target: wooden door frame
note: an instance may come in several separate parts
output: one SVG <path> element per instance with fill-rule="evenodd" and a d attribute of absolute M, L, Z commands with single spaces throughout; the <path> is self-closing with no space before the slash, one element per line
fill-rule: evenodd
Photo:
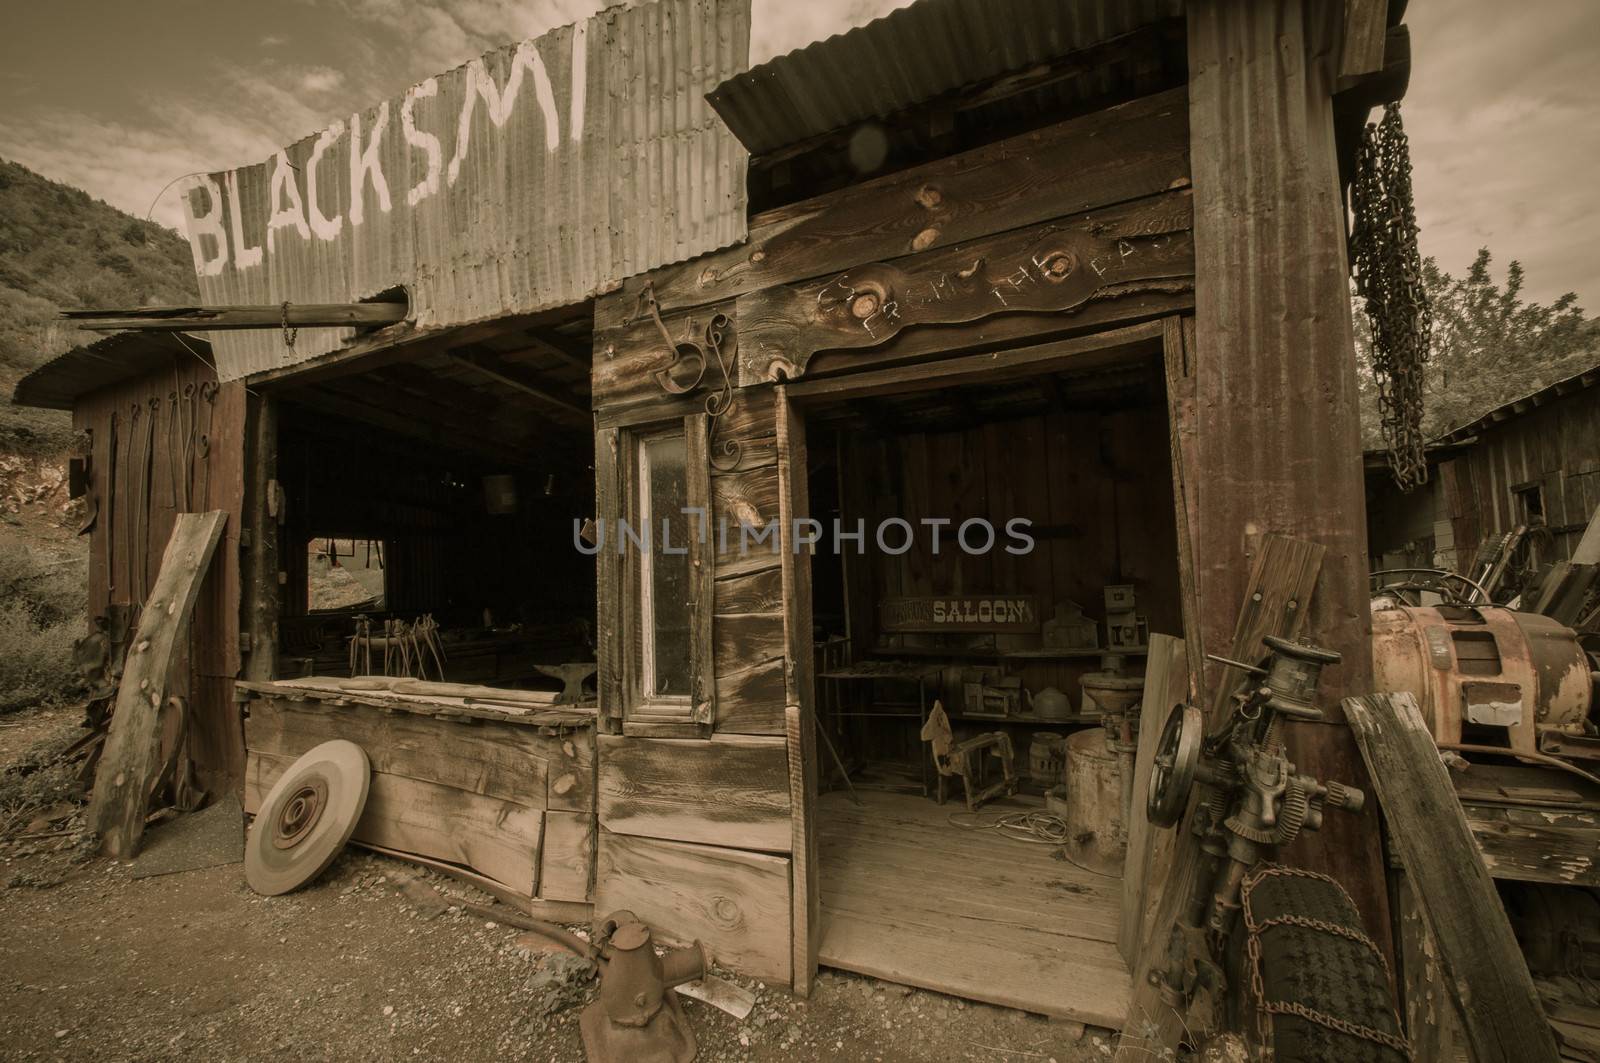
<path fill-rule="evenodd" d="M 809 515 L 805 409 L 823 402 L 910 393 L 1027 377 L 1065 369 L 1095 368 L 1144 353 L 1160 353 L 1165 379 L 1185 635 L 1194 615 L 1191 528 L 1183 483 L 1193 467 L 1192 396 L 1184 336 L 1192 336 L 1192 319 L 1173 315 L 1123 327 L 990 353 L 957 355 L 935 361 L 778 383 L 775 393 L 785 637 L 785 719 L 791 792 L 793 989 L 807 997 L 818 965 L 821 927 L 816 805 L 819 773 L 811 631 L 812 598 L 810 554 L 794 549 L 794 517 Z"/>

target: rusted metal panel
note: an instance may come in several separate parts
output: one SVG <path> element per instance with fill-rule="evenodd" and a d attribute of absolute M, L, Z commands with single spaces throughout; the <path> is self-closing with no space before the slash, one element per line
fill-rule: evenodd
<path fill-rule="evenodd" d="M 1181 0 L 921 0 L 863 26 L 773 59 L 717 87 L 710 97 L 713 106 L 752 154 L 761 154 L 865 119 L 887 115 L 952 90 L 1101 44 L 1144 26 L 1182 15 Z M 1114 72 L 1101 69 L 1070 80 L 1070 90 L 1078 100 L 1106 91 Z"/>
<path fill-rule="evenodd" d="M 359 301 L 402 286 L 410 292 L 413 328 L 431 330 L 570 304 L 615 287 L 624 277 L 737 242 L 746 236 L 745 152 L 703 100 L 705 92 L 746 67 L 750 0 L 660 0 L 636 7 L 607 9 L 588 20 L 496 50 L 292 144 L 261 164 L 195 178 L 182 196 L 202 295 L 207 304 L 335 303 Z M 213 335 L 220 380 L 301 363 L 342 346 L 353 334 L 346 329 L 304 329 L 291 347 L 280 330 Z"/>

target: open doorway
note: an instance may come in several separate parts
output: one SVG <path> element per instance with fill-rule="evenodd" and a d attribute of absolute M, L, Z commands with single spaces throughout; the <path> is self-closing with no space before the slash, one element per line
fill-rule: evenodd
<path fill-rule="evenodd" d="M 591 700 L 594 691 L 595 564 L 574 543 L 575 528 L 594 512 L 592 420 L 589 408 L 589 315 L 585 313 L 554 322 L 509 323 L 496 334 L 453 345 L 447 340 L 420 349 L 384 352 L 373 367 L 280 390 L 277 477 L 282 490 L 280 545 L 287 571 L 282 585 L 280 678 L 378 676 L 559 693 L 564 701 Z"/>
<path fill-rule="evenodd" d="M 1045 347 L 913 368 L 807 381 L 790 387 L 805 416 L 811 513 L 824 529 L 811 557 L 819 790 L 817 817 L 822 964 L 1037 1012 L 1115 1027 L 1126 1018 L 1131 978 L 1116 943 L 1121 903 L 1120 852 L 1126 841 L 1114 743 L 1108 747 L 1099 706 L 1083 694 L 1084 676 L 1114 674 L 1137 686 L 1151 632 L 1183 633 L 1163 356 L 1158 340 L 1085 355 L 1079 340 L 1058 358 Z M 969 813 L 961 778 L 941 779 L 927 740 L 942 721 L 955 745 L 980 741 L 970 761 L 972 792 L 998 791 Z M 1028 815 L 1058 813 L 1072 837 L 1027 832 Z M 1009 744 L 1016 786 L 1007 786 L 1001 750 Z"/>

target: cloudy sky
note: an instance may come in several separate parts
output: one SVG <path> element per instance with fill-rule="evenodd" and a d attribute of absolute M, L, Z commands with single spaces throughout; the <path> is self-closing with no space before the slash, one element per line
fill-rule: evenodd
<path fill-rule="evenodd" d="M 261 160 L 271 151 L 490 48 L 582 18 L 601 6 L 600 0 L 79 0 L 25 4 L 12 0 L 0 40 L 0 154 L 143 217 L 166 183 L 191 171 L 225 169 Z M 1503 263 L 1518 257 L 1529 271 L 1529 293 L 1545 301 L 1573 289 L 1591 314 L 1600 312 L 1600 256 L 1592 249 L 1600 212 L 1600 97 L 1593 88 L 1600 47 L 1600 1 L 1542 0 L 1535 4 L 1508 4 L 1501 0 L 1414 0 L 1407 13 L 1414 40 L 1414 70 L 1404 112 L 1412 146 L 1424 252 L 1459 273 L 1483 244 Z M 870 20 L 907 0 L 753 0 L 753 63 Z M 177 196 L 169 189 L 154 207 L 157 219 L 177 225 Z"/>

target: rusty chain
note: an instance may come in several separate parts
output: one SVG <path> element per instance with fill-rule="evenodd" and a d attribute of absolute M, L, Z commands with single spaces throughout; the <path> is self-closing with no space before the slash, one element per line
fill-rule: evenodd
<path fill-rule="evenodd" d="M 1351 191 L 1354 226 L 1350 246 L 1355 285 L 1370 323 L 1372 371 L 1377 387 L 1381 425 L 1395 482 L 1406 493 L 1428 481 L 1422 426 L 1425 370 L 1432 336 L 1432 306 L 1423 279 L 1411 178 L 1409 148 L 1397 103 L 1390 103 L 1380 124 L 1366 124 Z"/>
<path fill-rule="evenodd" d="M 1292 1015 L 1328 1029 L 1397 1050 L 1408 1061 L 1413 1059 L 1409 1042 L 1403 1037 L 1333 1016 L 1310 1007 L 1299 1001 L 1271 1001 L 1267 999 L 1261 968 L 1261 931 L 1276 925 L 1299 926 L 1331 934 L 1363 945 L 1376 956 L 1388 982 L 1389 970 L 1384 954 L 1369 937 L 1356 929 L 1309 916 L 1286 914 L 1260 921 L 1255 919 L 1250 903 L 1253 890 L 1263 879 L 1276 876 L 1314 879 L 1333 885 L 1354 909 L 1354 904 L 1342 885 L 1330 876 L 1302 869 L 1269 864 L 1254 869 L 1243 881 L 1240 894 L 1252 994 L 1256 1002 L 1257 1032 L 1264 1059 L 1273 1059 L 1272 1015 Z M 1403 1029 L 1395 1012 L 1396 1029 Z"/>

